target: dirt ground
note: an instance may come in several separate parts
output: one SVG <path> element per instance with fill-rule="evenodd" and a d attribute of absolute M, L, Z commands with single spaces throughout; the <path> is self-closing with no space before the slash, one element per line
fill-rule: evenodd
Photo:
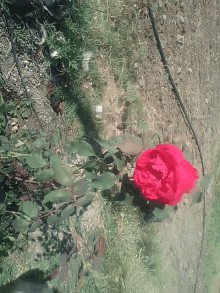
<path fill-rule="evenodd" d="M 190 207 L 192 196 L 199 188 L 202 176 L 201 163 L 197 146 L 181 112 L 164 69 L 157 47 L 146 5 L 145 3 L 139 13 L 139 37 L 141 44 L 147 47 L 148 54 L 145 61 L 138 65 L 138 82 L 135 90 L 142 102 L 143 110 L 147 112 L 145 121 L 151 134 L 157 133 L 163 142 L 162 128 L 168 133 L 168 140 L 171 144 L 174 140 L 177 146 L 181 148 L 182 143 L 186 143 L 193 156 L 191 162 L 198 170 L 199 178 L 196 183 L 196 187 L 190 193 L 183 196 L 183 200 L 178 205 L 178 212 L 169 219 L 157 225 L 158 239 L 162 246 L 164 255 L 163 272 L 166 279 L 165 292 L 175 293 L 196 292 L 201 293 L 206 292 L 204 281 L 204 264 L 200 254 L 203 231 L 203 212 L 204 202 L 195 205 Z M 217 154 L 220 146 L 219 131 L 220 120 L 219 111 L 220 107 L 219 94 L 220 85 L 219 81 L 220 71 L 219 63 L 220 41 L 220 17 L 219 13 L 220 5 L 218 1 L 169 1 L 156 1 L 160 9 L 153 9 L 160 38 L 171 73 L 174 79 L 185 107 L 197 136 L 201 149 L 205 167 L 205 173 L 208 174 L 213 172 Z M 104 117 L 106 138 L 116 135 L 120 135 L 120 131 L 116 128 L 123 114 L 122 107 L 118 107 L 118 99 L 121 93 L 117 89 L 110 75 L 106 76 L 107 87 L 103 97 L 104 110 L 110 115 Z M 207 191 L 205 209 L 207 218 L 211 201 L 214 197 L 214 177 Z M 184 37 L 184 43 L 177 42 L 178 34 Z M 205 243 L 202 250 L 205 255 Z"/>
<path fill-rule="evenodd" d="M 147 1 L 142 1 L 139 13 L 139 39 L 142 45 L 146 46 L 148 54 L 145 61 L 137 67 L 138 81 L 136 87 L 136 91 L 141 100 L 143 109 L 147 113 L 145 121 L 151 134 L 157 133 L 163 142 L 162 127 L 168 133 L 167 141 L 172 143 L 174 139 L 177 146 L 181 148 L 183 142 L 185 142 L 193 156 L 191 163 L 197 168 L 199 175 L 195 189 L 189 194 L 183 196 L 183 200 L 178 205 L 178 211 L 169 219 L 156 225 L 158 240 L 162 244 L 164 256 L 163 271 L 167 281 L 164 292 L 177 293 L 193 292 L 198 293 L 206 292 L 204 281 L 204 268 L 200 253 L 203 230 L 203 202 L 190 207 L 192 196 L 198 188 L 202 177 L 201 164 L 198 149 L 181 113 L 165 71 L 157 48 L 147 8 Z M 206 174 L 213 172 L 217 153 L 220 147 L 220 117 L 219 113 L 220 103 L 219 97 L 220 87 L 219 79 L 220 73 L 219 59 L 220 45 L 220 4 L 219 0 L 207 1 L 191 1 L 165 0 L 156 2 L 157 6 L 153 7 L 157 26 L 161 41 L 171 73 L 177 85 L 181 98 L 189 116 L 199 141 L 203 156 Z M 31 96 L 35 97 L 34 103 L 45 128 L 49 130 L 56 119 L 55 115 L 46 96 L 47 92 L 46 88 L 49 77 L 45 75 L 43 68 L 39 64 L 31 62 L 26 55 L 19 56 L 25 80 L 28 82 L 28 86 Z M 124 106 L 119 103 L 119 98 L 125 94 L 118 89 L 108 65 L 103 60 L 99 60 L 97 64 L 102 72 L 106 83 L 103 95 L 104 114 L 103 118 L 105 139 L 115 135 L 121 135 L 122 131 L 116 127 L 122 122 Z M 1 20 L 1 53 L 4 57 L 8 54 L 7 58 L 0 61 L 3 75 L 8 77 L 19 95 L 23 94 L 16 68 L 12 69 L 14 63 L 13 56 L 9 53 L 10 45 L 5 34 L 2 29 L 3 25 Z M 214 199 L 214 178 L 206 194 L 206 204 L 205 208 L 207 217 L 212 197 Z M 178 35 L 184 36 L 183 44 L 177 41 Z M 202 253 L 205 254 L 205 245 Z"/>

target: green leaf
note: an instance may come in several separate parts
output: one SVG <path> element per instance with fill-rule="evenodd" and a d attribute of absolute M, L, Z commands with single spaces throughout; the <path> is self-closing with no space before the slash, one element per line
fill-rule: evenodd
<path fill-rule="evenodd" d="M 38 138 L 34 143 L 33 141 L 33 145 L 37 148 L 42 149 L 40 148 L 45 148 L 49 146 L 49 144 L 46 140 L 45 138 Z"/>
<path fill-rule="evenodd" d="M 93 195 L 91 194 L 87 194 L 89 195 L 86 195 L 82 197 L 81 197 L 75 202 L 79 205 L 85 207 L 90 203 L 91 203 L 93 199 Z"/>
<path fill-rule="evenodd" d="M 80 167 L 86 169 L 91 169 L 95 167 L 97 162 L 97 159 L 91 159 L 93 160 L 88 160 Z"/>
<path fill-rule="evenodd" d="M 57 145 L 57 144 L 59 140 L 59 138 L 53 134 L 50 134 L 49 140 L 50 140 L 51 145 Z"/>
<path fill-rule="evenodd" d="M 70 257 L 69 261 L 72 269 L 74 272 L 78 272 L 79 268 L 77 261 L 72 257 Z"/>
<path fill-rule="evenodd" d="M 200 186 L 202 187 L 200 188 L 204 188 L 208 186 L 212 178 L 212 174 L 207 174 L 209 175 L 204 176 L 202 180 Z"/>
<path fill-rule="evenodd" d="M 94 170 L 91 171 L 85 170 L 84 173 L 87 179 L 92 180 L 92 179 L 96 179 L 96 174 Z"/>
<path fill-rule="evenodd" d="M 47 165 L 46 159 L 45 161 L 42 156 L 43 155 L 32 155 L 31 157 L 27 157 L 26 159 L 29 166 L 29 167 L 34 168 L 41 168 L 45 166 L 46 165 Z"/>
<path fill-rule="evenodd" d="M 50 225 L 57 223 L 59 221 L 59 217 L 55 214 L 47 218 L 47 224 Z"/>
<path fill-rule="evenodd" d="M 166 219 L 169 218 L 169 215 L 167 211 L 166 210 L 162 210 L 157 208 L 155 208 L 153 212 L 154 215 L 157 221 L 161 222 Z"/>
<path fill-rule="evenodd" d="M 115 161 L 117 168 L 118 171 L 121 171 L 123 169 L 124 165 L 124 161 L 120 159 L 118 159 L 114 154 L 113 157 Z"/>
<path fill-rule="evenodd" d="M 51 169 L 46 169 L 44 170 L 38 174 L 35 174 L 34 178 L 40 182 L 46 182 L 49 178 L 53 177 L 53 173 Z"/>
<path fill-rule="evenodd" d="M 95 179 L 93 179 L 91 183 L 90 183 L 92 187 L 103 190 L 109 189 L 114 186 L 116 178 L 114 174 L 110 172 L 107 172 L 100 175 L 100 176 Z"/>
<path fill-rule="evenodd" d="M 106 150 L 108 150 L 112 148 L 112 143 L 110 141 L 104 140 L 95 140 Z"/>
<path fill-rule="evenodd" d="M 47 194 L 44 198 L 44 203 L 47 203 L 48 201 L 53 202 L 64 202 L 71 201 L 71 194 L 67 191 L 63 189 L 57 189 L 59 190 L 54 190 Z"/>
<path fill-rule="evenodd" d="M 192 155 L 189 151 L 185 150 L 184 149 L 183 154 L 184 157 L 187 161 L 191 161 L 192 159 Z"/>
<path fill-rule="evenodd" d="M 22 209 L 25 214 L 29 217 L 32 218 L 36 218 L 38 216 L 39 210 L 38 212 L 38 207 L 34 202 L 30 201 L 23 201 L 22 205 Z"/>
<path fill-rule="evenodd" d="M 67 263 L 67 259 L 68 257 L 67 253 L 62 253 L 60 256 L 60 261 L 62 265 L 65 265 Z"/>
<path fill-rule="evenodd" d="M 68 265 L 67 264 L 63 266 L 60 272 L 59 277 L 59 284 L 65 281 L 68 275 Z"/>
<path fill-rule="evenodd" d="M 85 194 L 88 189 L 89 182 L 85 179 L 87 178 L 83 178 L 83 179 L 76 181 L 76 183 L 74 183 L 74 194 L 84 196 L 82 195 L 86 195 Z"/>
<path fill-rule="evenodd" d="M 70 147 L 69 151 L 74 152 L 76 152 L 78 155 L 83 156 L 91 156 L 95 155 L 94 151 L 91 146 L 90 144 L 85 141 L 81 140 L 78 140 L 74 141 L 70 143 Z"/>
<path fill-rule="evenodd" d="M 197 191 L 193 196 L 191 203 L 192 206 L 194 203 L 200 203 L 202 201 L 204 194 L 203 192 L 199 191 Z"/>
<path fill-rule="evenodd" d="M 160 139 L 158 135 L 155 133 L 152 139 L 154 140 L 152 141 L 156 144 L 159 144 L 160 143 Z"/>
<path fill-rule="evenodd" d="M 12 225 L 17 233 L 18 232 L 24 233 L 28 227 L 29 226 L 29 222 L 25 219 L 22 218 L 18 216 L 15 220 L 12 221 Z"/>
<path fill-rule="evenodd" d="M 6 137 L 2 135 L 0 135 L 0 143 L 3 144 L 8 143 L 8 141 L 7 137 Z"/>
<path fill-rule="evenodd" d="M 67 186 L 69 186 L 73 184 L 74 182 L 75 176 L 71 173 L 66 170 L 60 163 L 54 163 L 52 164 L 54 176 L 55 181 L 62 185 Z"/>
<path fill-rule="evenodd" d="M 108 140 L 113 143 L 114 146 L 117 146 L 120 142 L 124 140 L 124 138 L 119 136 L 116 136 L 112 137 Z"/>
<path fill-rule="evenodd" d="M 29 232 L 34 232 L 37 228 L 39 226 L 43 223 L 42 220 L 38 219 L 38 220 L 33 222 L 33 223 L 30 227 L 28 231 Z"/>
<path fill-rule="evenodd" d="M 63 221 L 70 216 L 73 216 L 71 215 L 75 214 L 76 210 L 76 206 L 72 204 L 71 204 L 65 208 L 61 213 L 60 219 L 59 222 L 62 222 Z"/>

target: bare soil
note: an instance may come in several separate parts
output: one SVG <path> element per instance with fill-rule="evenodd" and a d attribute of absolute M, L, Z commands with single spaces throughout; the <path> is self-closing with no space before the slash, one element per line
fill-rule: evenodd
<path fill-rule="evenodd" d="M 142 103 L 142 108 L 147 113 L 144 119 L 151 134 L 157 133 L 164 143 L 162 128 L 167 132 L 166 141 L 173 143 L 173 138 L 176 145 L 181 148 L 183 142 L 187 144 L 189 149 L 193 156 L 191 163 L 197 168 L 199 176 L 194 190 L 183 196 L 183 200 L 178 205 L 178 211 L 172 214 L 172 217 L 156 225 L 158 240 L 161 243 L 165 261 L 162 265 L 164 274 L 167 278 L 164 292 L 177 293 L 195 292 L 200 293 L 206 292 L 204 281 L 204 265 L 200 253 L 203 231 L 203 210 L 204 202 L 190 206 L 192 196 L 199 187 L 202 177 L 201 163 L 197 146 L 181 112 L 164 69 L 157 47 L 147 9 L 147 1 L 142 1 L 138 15 L 140 44 L 146 46 L 148 54 L 143 62 L 138 64 L 137 72 L 138 80 L 136 87 L 136 92 Z M 171 73 L 177 85 L 181 98 L 186 109 L 198 138 L 204 160 L 206 174 L 213 172 L 217 154 L 220 147 L 220 117 L 219 113 L 220 107 L 219 93 L 220 89 L 219 77 L 220 73 L 219 61 L 220 43 L 220 4 L 219 0 L 207 1 L 189 1 L 166 0 L 154 2 L 161 5 L 153 7 L 158 30 Z M 40 119 L 47 130 L 55 127 L 60 118 L 54 113 L 47 98 L 47 85 L 49 78 L 40 62 L 34 62 L 25 55 L 19 55 L 18 59 L 22 65 L 22 72 Z M 125 104 L 120 103 L 120 99 L 125 94 L 117 85 L 111 72 L 110 65 L 106 64 L 105 60 L 98 60 L 97 64 L 104 77 L 106 84 L 103 95 L 104 114 L 103 118 L 104 128 L 104 135 L 106 139 L 114 135 L 122 135 L 123 131 L 117 128 L 122 122 Z M 3 29 L 2 19 L 0 25 L 1 52 L 2 58 L 0 64 L 3 76 L 7 76 L 10 83 L 19 96 L 24 95 L 16 67 L 12 69 L 14 62 L 10 49 L 10 44 Z M 213 178 L 206 195 L 206 216 L 208 215 L 211 201 L 215 196 Z M 183 45 L 177 42 L 177 35 L 185 36 Z M 39 49 L 39 60 L 43 59 L 42 53 Z M 138 129 L 131 129 L 133 135 Z M 134 116 L 127 119 L 134 120 Z M 33 124 L 37 123 L 33 117 Z M 203 251 L 205 254 L 205 244 Z"/>

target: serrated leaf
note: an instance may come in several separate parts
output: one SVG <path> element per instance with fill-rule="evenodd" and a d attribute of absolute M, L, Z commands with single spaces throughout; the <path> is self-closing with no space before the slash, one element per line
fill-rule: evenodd
<path fill-rule="evenodd" d="M 121 171 L 123 169 L 124 165 L 124 161 L 120 159 L 119 160 L 116 156 L 112 157 L 114 158 L 117 168 L 118 171 Z"/>
<path fill-rule="evenodd" d="M 208 186 L 212 178 L 212 174 L 207 174 L 209 175 L 204 176 L 202 180 L 200 186 L 202 187 L 200 188 L 204 188 Z"/>
<path fill-rule="evenodd" d="M 84 163 L 81 167 L 82 168 L 87 169 L 91 169 L 95 167 L 97 162 L 97 159 L 91 159 L 93 160 L 89 160 Z"/>
<path fill-rule="evenodd" d="M 78 155 L 83 156 L 91 156 L 95 155 L 94 151 L 91 145 L 85 141 L 81 140 L 77 140 L 72 142 L 71 141 L 69 151 L 74 152 L 76 152 Z"/>
<path fill-rule="evenodd" d="M 59 222 L 61 222 L 68 218 L 68 217 L 73 215 L 74 213 L 75 215 L 76 210 L 76 206 L 72 204 L 71 204 L 65 208 L 61 213 L 60 219 Z"/>
<path fill-rule="evenodd" d="M 33 144 L 36 148 L 40 148 L 39 149 L 48 147 L 49 143 L 47 142 L 45 138 L 38 138 L 37 140 L 33 142 Z"/>
<path fill-rule="evenodd" d="M 74 189 L 73 189 L 75 194 L 77 195 L 81 195 L 81 196 L 85 194 L 85 193 L 88 189 L 88 180 L 87 182 L 86 178 L 82 178 L 84 179 L 79 180 L 75 183 L 74 184 Z"/>
<path fill-rule="evenodd" d="M 157 208 L 155 208 L 153 212 L 154 215 L 157 221 L 161 222 L 166 219 L 169 218 L 169 215 L 167 211 L 166 210 L 162 210 Z"/>
<path fill-rule="evenodd" d="M 35 202 L 29 201 L 23 201 L 22 204 L 22 209 L 25 214 L 29 217 L 31 218 L 35 218 L 37 217 L 39 212 L 38 207 Z"/>
<path fill-rule="evenodd" d="M 117 147 L 119 148 L 122 153 L 129 155 L 135 155 L 139 154 L 142 150 L 143 147 L 142 144 L 141 144 L 135 140 L 130 138 L 131 139 L 126 139 L 124 140 L 120 143 L 119 143 Z"/>
<path fill-rule="evenodd" d="M 25 219 L 20 218 L 22 217 L 17 217 L 16 219 L 12 221 L 12 225 L 17 233 L 18 232 L 24 233 L 28 227 L 29 226 L 29 222 Z"/>
<path fill-rule="evenodd" d="M 62 253 L 60 256 L 60 260 L 61 264 L 65 265 L 67 263 L 67 259 L 68 257 L 67 253 Z"/>
<path fill-rule="evenodd" d="M 59 140 L 59 138 L 53 134 L 50 134 L 49 140 L 50 140 L 51 145 L 57 145 L 57 144 Z"/>
<path fill-rule="evenodd" d="M 47 224 L 50 225 L 57 223 L 59 221 L 59 217 L 55 214 L 47 218 Z"/>
<path fill-rule="evenodd" d="M 85 170 L 84 173 L 86 177 L 86 179 L 87 179 L 91 180 L 96 178 L 96 174 L 94 170 L 91 171 Z"/>
<path fill-rule="evenodd" d="M 91 203 L 93 199 L 93 195 L 91 194 L 87 194 L 89 195 L 86 195 L 77 199 L 76 203 L 81 206 L 85 207 L 90 203 Z"/>
<path fill-rule="evenodd" d="M 31 157 L 27 157 L 26 159 L 29 166 L 30 167 L 34 169 L 37 168 L 35 169 L 39 168 L 43 168 L 46 164 L 47 165 L 46 159 L 45 161 L 42 156 L 43 155 L 32 155 Z"/>
<path fill-rule="evenodd" d="M 119 136 L 116 136 L 112 137 L 108 140 L 113 143 L 114 146 L 117 146 L 120 142 L 124 140 L 124 138 Z"/>
<path fill-rule="evenodd" d="M 59 279 L 59 283 L 61 283 L 65 281 L 68 275 L 68 265 L 66 265 L 68 264 L 64 265 L 60 272 Z"/>
<path fill-rule="evenodd" d="M 116 177 L 113 173 L 109 172 L 107 172 L 102 174 L 95 179 L 93 179 L 91 183 L 90 183 L 92 187 L 103 190 L 109 189 L 114 186 L 116 178 Z"/>
<path fill-rule="evenodd" d="M 155 133 L 152 139 L 154 140 L 152 141 L 156 144 L 159 144 L 160 143 L 160 139 L 158 135 Z"/>
<path fill-rule="evenodd" d="M 48 201 L 53 202 L 63 202 L 70 201 L 71 199 L 71 194 L 67 191 L 63 189 L 57 189 L 59 190 L 54 190 L 47 194 L 44 198 L 44 203 L 47 203 Z"/>
<path fill-rule="evenodd" d="M 196 203 L 200 203 L 203 197 L 204 193 L 200 191 L 197 191 L 193 196 L 191 203 L 191 205 L 195 204 Z"/>
<path fill-rule="evenodd" d="M 33 223 L 30 227 L 28 231 L 29 232 L 34 232 L 37 228 L 39 226 L 43 223 L 42 220 L 38 219 L 38 220 L 33 222 Z"/>
<path fill-rule="evenodd" d="M 96 140 L 106 151 L 112 148 L 112 143 L 110 141 L 104 140 Z"/>
<path fill-rule="evenodd" d="M 52 165 L 54 176 L 55 181 L 62 185 L 67 186 L 69 186 L 73 184 L 75 177 L 72 173 L 68 172 L 60 163 L 55 161 L 54 158 L 54 156 L 50 157 L 52 158 L 53 157 L 52 161 L 51 159 Z"/>
<path fill-rule="evenodd" d="M 72 257 L 70 257 L 69 261 L 72 269 L 75 273 L 76 272 L 80 269 L 79 268 L 77 261 Z"/>
<path fill-rule="evenodd" d="M 44 170 L 38 174 L 34 174 L 36 175 L 34 176 L 37 181 L 41 182 L 45 182 L 52 177 L 53 177 L 53 173 L 51 169 L 47 169 L 45 170 Z"/>

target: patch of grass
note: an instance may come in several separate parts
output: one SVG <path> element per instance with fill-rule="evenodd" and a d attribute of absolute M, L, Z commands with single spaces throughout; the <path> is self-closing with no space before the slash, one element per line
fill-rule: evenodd
<path fill-rule="evenodd" d="M 101 212 L 104 225 L 104 233 L 107 242 L 103 274 L 104 274 L 104 279 L 107 284 L 108 292 L 150 292 L 154 293 L 161 292 L 162 285 L 158 272 L 159 271 L 158 260 L 160 254 L 158 250 L 159 247 L 155 240 L 152 226 L 144 224 L 141 228 L 141 221 L 140 216 L 135 207 L 126 205 L 113 208 L 111 204 L 104 199 L 100 197 L 101 205 Z"/>
<path fill-rule="evenodd" d="M 106 62 L 111 65 L 115 79 L 120 81 L 122 85 L 126 87 L 128 82 L 136 82 L 136 73 L 134 67 L 134 65 L 146 52 L 141 46 L 138 37 L 138 25 L 136 20 L 138 8 L 133 1 L 105 1 L 100 2 L 89 0 L 89 3 L 93 17 L 91 21 L 91 26 L 89 38 L 98 52 L 102 52 L 107 58 Z"/>

